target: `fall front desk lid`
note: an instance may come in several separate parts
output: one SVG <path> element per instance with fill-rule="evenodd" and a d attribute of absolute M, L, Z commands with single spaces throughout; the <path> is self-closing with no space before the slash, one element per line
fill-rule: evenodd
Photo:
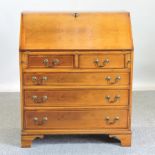
<path fill-rule="evenodd" d="M 22 13 L 21 19 L 20 50 L 36 50 L 34 49 L 43 50 L 85 50 L 133 50 L 132 36 L 131 33 L 130 17 L 129 13 L 125 12 L 117 13 L 111 12 L 103 13 Z"/>

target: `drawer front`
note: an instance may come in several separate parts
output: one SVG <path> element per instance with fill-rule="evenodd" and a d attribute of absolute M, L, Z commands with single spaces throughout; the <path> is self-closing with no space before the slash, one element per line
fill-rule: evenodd
<path fill-rule="evenodd" d="M 103 106 L 109 106 L 116 105 L 114 106 L 124 105 L 124 106 L 128 105 L 128 90 L 101 90 L 103 89 L 95 90 L 89 90 L 73 89 L 71 90 L 60 90 L 40 91 L 25 91 L 24 95 L 25 97 L 25 105 L 28 106 L 72 106 L 98 106 L 96 105 Z"/>
<path fill-rule="evenodd" d="M 73 68 L 74 66 L 74 59 L 73 55 L 29 55 L 28 58 L 28 67 L 33 68 Z"/>
<path fill-rule="evenodd" d="M 25 111 L 25 128 L 28 129 L 88 129 L 107 128 L 111 128 L 109 129 L 116 128 L 127 128 L 128 120 L 127 122 L 128 115 L 127 110 L 123 110 L 103 109 L 91 109 L 87 110 L 56 110 L 42 111 L 44 110 L 38 111 Z"/>
<path fill-rule="evenodd" d="M 124 63 L 125 58 L 123 54 L 91 54 L 87 55 L 80 55 L 79 64 L 80 68 L 124 68 Z"/>
<path fill-rule="evenodd" d="M 25 73 L 24 76 L 24 84 L 27 85 L 86 85 L 99 86 L 103 85 L 107 86 L 116 85 L 128 85 L 129 83 L 129 73 L 111 73 L 105 72 L 107 73 Z"/>

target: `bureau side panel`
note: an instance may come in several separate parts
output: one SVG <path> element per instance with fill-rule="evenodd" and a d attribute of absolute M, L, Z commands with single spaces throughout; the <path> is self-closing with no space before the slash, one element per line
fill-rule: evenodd
<path fill-rule="evenodd" d="M 26 61 L 27 57 L 24 52 L 20 52 L 19 55 L 19 60 L 20 74 L 20 101 L 21 115 L 21 128 L 23 131 L 24 125 L 24 121 L 23 123 L 24 118 L 22 117 L 24 117 L 23 113 L 24 109 L 24 95 L 23 91 L 24 93 L 23 82 L 23 71 L 25 67 L 26 69 L 27 59 Z"/>
<path fill-rule="evenodd" d="M 21 128 L 23 131 L 23 104 L 24 106 L 23 99 L 23 82 L 22 69 L 22 57 L 23 53 L 20 52 L 19 55 L 19 60 L 20 74 L 20 105 L 21 111 L 20 109 L 21 113 Z"/>
<path fill-rule="evenodd" d="M 130 131 L 131 129 L 131 123 L 132 109 L 132 94 L 133 90 L 132 92 L 133 82 L 133 64 L 134 56 L 134 52 L 132 51 L 130 55 L 130 61 L 131 59 L 130 64 L 130 87 L 129 100 L 129 122 L 128 120 L 129 124 L 129 126 L 128 124 Z"/>

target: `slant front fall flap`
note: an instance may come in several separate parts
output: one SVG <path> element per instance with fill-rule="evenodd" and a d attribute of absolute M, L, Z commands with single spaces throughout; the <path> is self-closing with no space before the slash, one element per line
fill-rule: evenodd
<path fill-rule="evenodd" d="M 77 14 L 71 13 L 25 13 L 22 15 L 21 28 L 21 35 L 20 48 L 21 50 L 28 49 L 49 49 L 49 50 L 60 49 L 67 50 L 80 49 L 109 50 L 131 50 L 133 49 L 131 32 L 130 27 L 130 17 L 128 13 L 81 13 Z"/>

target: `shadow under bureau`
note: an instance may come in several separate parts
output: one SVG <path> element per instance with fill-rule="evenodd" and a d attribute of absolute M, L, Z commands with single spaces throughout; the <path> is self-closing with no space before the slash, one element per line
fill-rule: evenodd
<path fill-rule="evenodd" d="M 23 13 L 21 17 L 20 50 L 20 69 L 21 91 L 21 116 L 22 120 L 21 147 L 31 147 L 32 141 L 37 137 L 41 138 L 45 135 L 50 134 L 107 134 L 111 137 L 118 138 L 123 146 L 131 146 L 131 119 L 132 97 L 132 87 L 133 47 L 129 13 L 125 12 L 103 13 Z"/>

